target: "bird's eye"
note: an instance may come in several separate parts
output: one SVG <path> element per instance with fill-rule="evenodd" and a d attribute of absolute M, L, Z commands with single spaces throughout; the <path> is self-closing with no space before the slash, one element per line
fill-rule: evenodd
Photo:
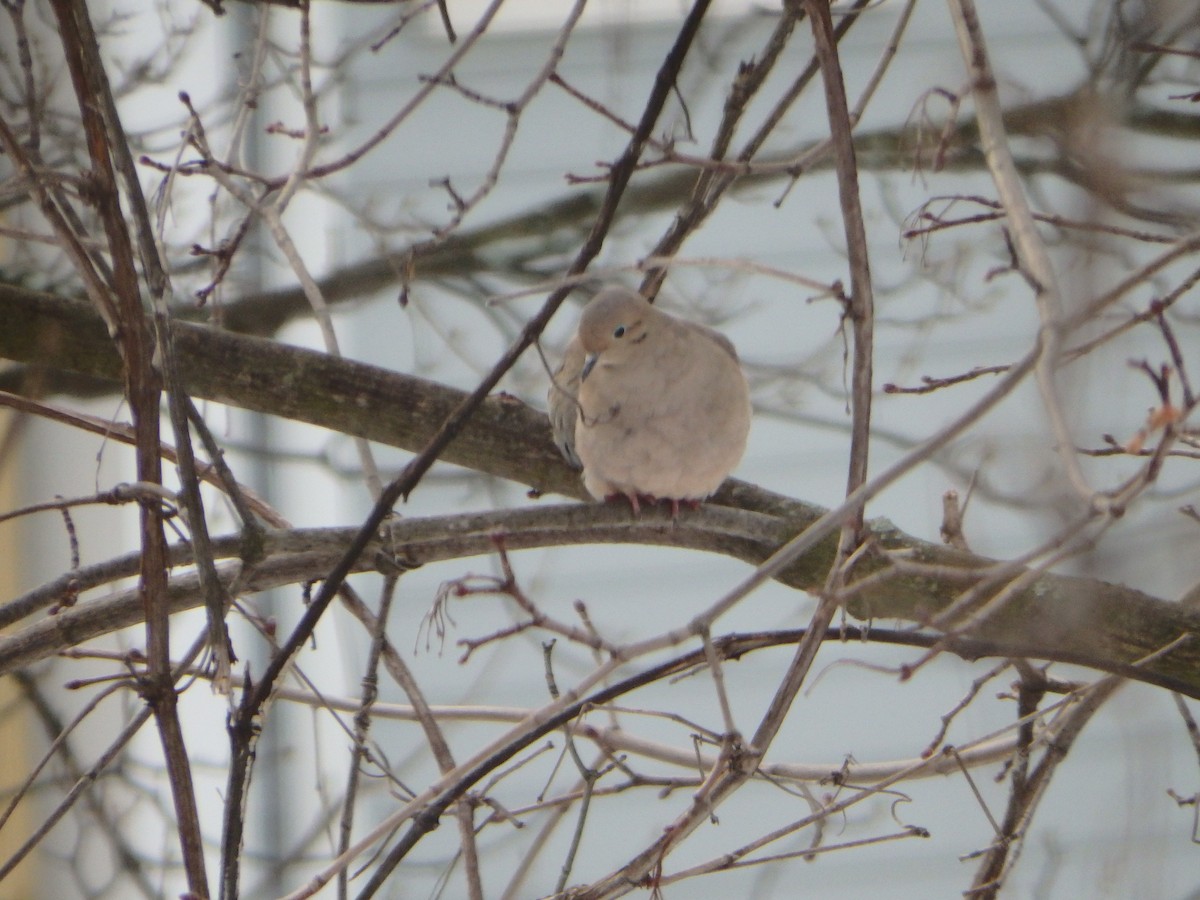
<path fill-rule="evenodd" d="M 613 334 L 614 338 L 618 339 L 623 337 L 626 332 L 625 326 L 619 325 L 614 329 Z"/>

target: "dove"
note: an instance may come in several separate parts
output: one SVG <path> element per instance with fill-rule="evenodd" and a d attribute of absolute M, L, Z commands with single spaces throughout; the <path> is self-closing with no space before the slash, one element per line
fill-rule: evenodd
<path fill-rule="evenodd" d="M 681 502 L 695 504 L 714 493 L 743 456 L 752 416 L 748 386 L 732 342 L 714 330 L 667 314 L 627 288 L 612 286 L 602 289 L 584 309 L 576 335 L 568 345 L 548 396 L 556 443 L 567 460 L 582 467 L 585 488 L 595 499 L 627 498 L 636 515 L 642 501 L 668 500 L 675 516 Z"/>

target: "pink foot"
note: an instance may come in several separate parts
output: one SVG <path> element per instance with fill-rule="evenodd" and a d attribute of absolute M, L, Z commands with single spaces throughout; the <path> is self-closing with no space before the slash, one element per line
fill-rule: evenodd
<path fill-rule="evenodd" d="M 623 500 L 627 500 L 635 516 L 640 515 L 640 507 L 638 495 L 634 493 L 623 494 L 619 493 L 613 493 L 605 496 L 605 502 L 618 502 Z"/>
<path fill-rule="evenodd" d="M 698 509 L 700 505 L 700 501 L 695 499 L 680 499 L 672 498 L 664 502 L 670 503 L 672 521 L 677 518 L 681 508 L 692 510 Z"/>

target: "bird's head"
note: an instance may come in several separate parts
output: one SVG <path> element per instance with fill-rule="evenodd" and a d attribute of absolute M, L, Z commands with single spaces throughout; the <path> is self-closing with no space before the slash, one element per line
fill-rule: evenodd
<path fill-rule="evenodd" d="M 636 292 L 623 287 L 611 286 L 601 290 L 585 307 L 578 330 L 579 339 L 587 355 L 583 371 L 584 379 L 602 354 L 607 363 L 619 364 L 637 353 L 639 347 L 655 326 L 658 311 Z"/>

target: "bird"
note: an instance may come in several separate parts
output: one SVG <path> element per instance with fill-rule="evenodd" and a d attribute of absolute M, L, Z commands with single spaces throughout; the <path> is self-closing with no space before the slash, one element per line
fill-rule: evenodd
<path fill-rule="evenodd" d="M 578 412 L 578 391 L 586 358 L 586 354 L 577 334 L 572 337 L 564 350 L 560 365 L 551 377 L 551 384 L 547 397 L 553 439 L 560 453 L 573 468 L 582 469 L 583 465 L 575 449 L 576 424 Z"/>
<path fill-rule="evenodd" d="M 716 330 L 668 314 L 624 286 L 606 286 L 584 307 L 576 334 L 568 344 L 548 394 L 551 421 L 556 443 L 566 460 L 582 470 L 585 489 L 598 501 L 625 497 L 636 515 L 642 502 L 668 501 L 674 518 L 681 503 L 694 506 L 714 493 L 740 461 L 745 449 L 751 422 L 749 388 L 733 344 Z"/>

